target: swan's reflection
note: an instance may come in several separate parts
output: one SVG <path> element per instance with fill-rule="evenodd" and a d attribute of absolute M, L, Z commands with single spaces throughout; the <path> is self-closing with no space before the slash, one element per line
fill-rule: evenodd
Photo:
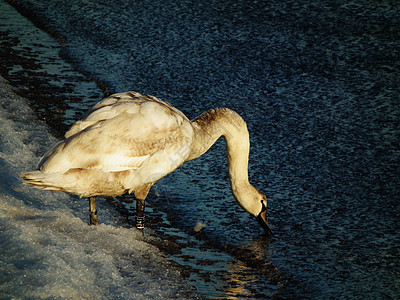
<path fill-rule="evenodd" d="M 270 259 L 269 251 L 270 241 L 263 237 L 259 237 L 243 245 L 239 246 L 226 247 L 226 249 L 236 260 L 229 263 L 226 269 L 224 292 L 224 296 L 218 298 L 223 299 L 236 299 L 245 297 L 256 298 L 265 297 L 269 298 L 274 296 L 281 295 L 286 290 L 286 286 L 295 283 L 293 277 L 283 271 L 273 263 Z"/>

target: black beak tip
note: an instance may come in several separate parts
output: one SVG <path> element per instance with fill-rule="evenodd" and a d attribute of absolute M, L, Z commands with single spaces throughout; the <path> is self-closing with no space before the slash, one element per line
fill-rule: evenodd
<path fill-rule="evenodd" d="M 265 213 L 263 216 L 263 213 L 261 213 L 257 216 L 257 220 L 260 225 L 263 229 L 264 231 L 267 236 L 271 236 L 273 233 L 268 223 L 268 222 L 265 217 Z"/>
<path fill-rule="evenodd" d="M 273 233 L 273 232 L 268 224 L 265 226 L 267 228 L 263 228 L 265 232 L 267 235 L 267 236 L 271 236 Z"/>
<path fill-rule="evenodd" d="M 271 236 L 273 233 L 269 225 L 270 224 L 264 223 L 262 226 L 262 227 L 264 231 L 267 236 Z"/>

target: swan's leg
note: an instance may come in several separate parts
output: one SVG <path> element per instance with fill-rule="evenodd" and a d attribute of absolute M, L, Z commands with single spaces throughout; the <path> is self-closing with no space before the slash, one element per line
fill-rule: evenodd
<path fill-rule="evenodd" d="M 143 200 L 137 199 L 136 204 L 136 227 L 141 230 L 145 229 L 144 228 L 144 218 L 145 200 Z"/>
<path fill-rule="evenodd" d="M 149 183 L 140 187 L 135 190 L 135 196 L 137 200 L 136 205 L 136 226 L 139 230 L 143 230 L 144 228 L 144 221 L 145 217 L 144 216 L 145 202 L 145 198 L 146 198 L 153 183 Z"/>
<path fill-rule="evenodd" d="M 96 202 L 96 197 L 89 197 L 89 209 L 90 225 L 97 225 L 99 223 L 98 220 L 96 207 L 95 200 Z"/>

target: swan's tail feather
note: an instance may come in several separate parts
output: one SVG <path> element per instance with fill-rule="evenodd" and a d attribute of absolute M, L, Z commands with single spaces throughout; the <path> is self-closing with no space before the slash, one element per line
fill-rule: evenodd
<path fill-rule="evenodd" d="M 44 173 L 40 171 L 33 171 L 31 172 L 27 172 L 20 174 L 24 184 L 33 186 L 33 187 L 44 190 L 49 190 L 63 192 L 64 190 L 63 188 L 57 185 L 57 182 L 59 182 L 59 176 L 62 174 L 52 173 Z"/>

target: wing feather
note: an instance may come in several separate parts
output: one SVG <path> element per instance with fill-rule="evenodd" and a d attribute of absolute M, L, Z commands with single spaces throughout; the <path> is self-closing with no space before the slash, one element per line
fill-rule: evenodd
<path fill-rule="evenodd" d="M 91 169 L 99 169 L 106 171 L 113 172 L 140 168 L 144 162 L 156 153 L 168 147 L 176 147 L 176 141 L 183 141 L 181 135 L 188 133 L 182 132 L 181 127 L 188 124 L 189 120 L 177 109 L 171 109 L 171 105 L 154 97 L 142 95 L 132 92 L 113 95 L 99 102 L 87 113 L 85 119 L 74 124 L 66 134 L 66 139 L 58 143 L 49 151 L 44 156 L 39 164 L 39 168 L 44 172 L 61 172 L 76 168 Z"/>

